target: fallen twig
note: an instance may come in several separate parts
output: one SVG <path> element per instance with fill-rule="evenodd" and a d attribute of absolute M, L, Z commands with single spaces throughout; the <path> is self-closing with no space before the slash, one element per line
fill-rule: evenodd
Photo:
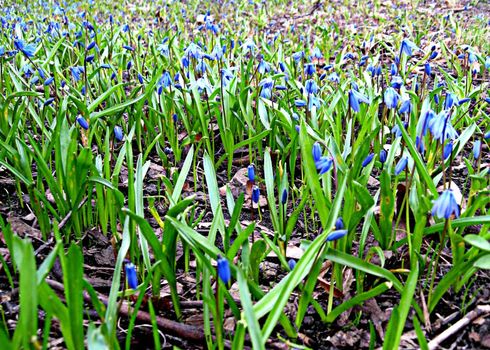
<path fill-rule="evenodd" d="M 173 321 L 160 316 L 156 316 L 156 322 L 158 325 L 159 329 L 170 334 L 178 337 L 182 339 L 194 342 L 205 342 L 206 339 L 204 331 L 200 328 Z M 142 311 L 138 311 L 136 318 L 139 323 L 146 323 L 151 324 L 151 317 L 149 313 Z M 119 313 L 125 316 L 129 316 L 134 312 L 132 307 L 125 301 L 124 301 L 121 306 Z M 54 289 L 61 292 L 64 292 L 64 287 L 61 283 L 51 280 L 46 279 L 46 282 Z M 108 297 L 98 293 L 99 300 L 106 305 L 108 304 Z M 86 302 L 92 302 L 90 295 L 84 290 L 84 298 Z M 225 348 L 231 348 L 231 343 L 225 339 Z"/>
<path fill-rule="evenodd" d="M 467 314 L 461 319 L 453 325 L 437 336 L 429 342 L 429 349 L 432 350 L 436 349 L 441 343 L 456 333 L 467 325 L 476 318 L 484 314 L 490 313 L 490 305 L 478 305 L 476 308 Z"/>

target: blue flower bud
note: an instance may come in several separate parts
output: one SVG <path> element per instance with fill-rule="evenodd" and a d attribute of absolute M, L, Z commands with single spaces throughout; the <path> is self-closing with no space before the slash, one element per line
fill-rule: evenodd
<path fill-rule="evenodd" d="M 396 176 L 400 174 L 406 168 L 408 161 L 408 156 L 404 156 L 406 157 L 401 158 L 395 167 L 395 174 Z"/>
<path fill-rule="evenodd" d="M 48 106 L 52 104 L 54 100 L 54 98 L 52 97 L 50 98 L 49 98 L 45 101 L 43 105 L 46 106 Z"/>
<path fill-rule="evenodd" d="M 117 141 L 122 141 L 123 139 L 123 131 L 121 127 L 119 126 L 115 126 L 114 129 L 114 134 Z"/>
<path fill-rule="evenodd" d="M 453 149 L 453 143 L 454 142 L 450 141 L 444 146 L 443 153 L 443 157 L 445 161 L 451 154 Z"/>
<path fill-rule="evenodd" d="M 425 63 L 425 65 L 424 70 L 426 75 L 429 76 L 431 75 L 432 69 L 431 71 L 431 66 L 429 62 Z"/>
<path fill-rule="evenodd" d="M 473 154 L 475 159 L 478 159 L 480 155 L 481 145 L 481 139 L 480 141 L 479 139 L 475 141 L 473 145 Z"/>
<path fill-rule="evenodd" d="M 247 169 L 247 173 L 248 175 L 249 181 L 254 182 L 255 180 L 255 171 L 254 164 L 250 164 Z"/>
<path fill-rule="evenodd" d="M 226 285 L 230 282 L 231 278 L 231 273 L 228 261 L 227 259 L 218 255 L 217 266 L 217 270 L 218 276 L 223 282 Z"/>
<path fill-rule="evenodd" d="M 362 163 L 362 167 L 366 167 L 373 159 L 374 157 L 374 153 L 370 153 L 363 161 Z"/>
<path fill-rule="evenodd" d="M 379 157 L 380 162 L 383 164 L 386 162 L 387 157 L 387 153 L 383 148 L 380 152 Z"/>
<path fill-rule="evenodd" d="M 293 270 L 296 265 L 296 261 L 294 259 L 290 259 L 288 262 L 288 267 L 289 265 L 290 270 Z"/>
<path fill-rule="evenodd" d="M 288 196 L 288 192 L 286 188 L 284 188 L 282 192 L 281 200 L 281 204 L 284 205 L 286 204 Z"/>
<path fill-rule="evenodd" d="M 340 229 L 342 230 L 336 230 L 332 232 L 327 236 L 326 241 L 331 242 L 331 241 L 335 241 L 344 237 L 349 232 L 345 229 Z"/>
<path fill-rule="evenodd" d="M 252 192 L 252 201 L 257 204 L 259 201 L 260 194 L 260 190 L 258 186 L 254 186 Z"/>
<path fill-rule="evenodd" d="M 398 71 L 397 66 L 394 62 L 393 64 L 392 62 L 390 70 L 390 74 L 393 76 L 397 75 Z"/>
<path fill-rule="evenodd" d="M 338 217 L 335 223 L 335 230 L 340 230 L 344 229 L 344 224 L 343 219 L 342 217 Z"/>
<path fill-rule="evenodd" d="M 93 41 L 86 47 L 86 51 L 89 51 L 95 47 L 96 43 L 97 42 Z"/>
<path fill-rule="evenodd" d="M 54 80 L 54 77 L 49 77 L 49 78 L 45 80 L 44 84 L 45 86 L 49 86 Z"/>
<path fill-rule="evenodd" d="M 295 100 L 295 106 L 298 107 L 302 107 L 306 106 L 307 102 L 306 104 L 306 101 L 302 100 Z"/>
<path fill-rule="evenodd" d="M 126 263 L 125 268 L 126 277 L 129 288 L 136 290 L 138 286 L 138 280 L 135 266 L 132 263 L 128 262 L 130 263 Z"/>
<path fill-rule="evenodd" d="M 317 142 L 316 141 L 312 148 L 313 160 L 316 162 L 320 161 L 322 154 L 322 152 L 321 145 Z"/>
<path fill-rule="evenodd" d="M 88 130 L 89 126 L 88 122 L 83 118 L 84 117 L 80 115 L 78 116 L 77 116 L 76 120 L 77 122 L 83 129 Z"/>

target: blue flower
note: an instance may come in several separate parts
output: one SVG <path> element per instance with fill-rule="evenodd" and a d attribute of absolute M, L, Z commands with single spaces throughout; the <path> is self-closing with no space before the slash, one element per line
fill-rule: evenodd
<path fill-rule="evenodd" d="M 392 129 L 391 131 L 395 136 L 396 138 L 401 137 L 402 137 L 402 131 L 397 123 Z M 408 124 L 407 122 L 404 122 L 403 125 L 405 129 L 407 128 Z"/>
<path fill-rule="evenodd" d="M 340 230 L 344 229 L 344 224 L 343 219 L 342 217 L 338 217 L 335 223 L 335 230 Z"/>
<path fill-rule="evenodd" d="M 312 148 L 312 153 L 314 162 L 319 162 L 322 156 L 322 150 L 320 144 L 317 142 L 315 142 Z"/>
<path fill-rule="evenodd" d="M 385 163 L 387 158 L 387 154 L 386 150 L 382 149 L 380 152 L 379 157 L 380 162 L 383 164 Z"/>
<path fill-rule="evenodd" d="M 266 99 L 270 99 L 272 95 L 272 91 L 274 82 L 271 78 L 264 78 L 259 84 L 260 87 L 262 87 L 260 95 L 261 97 Z"/>
<path fill-rule="evenodd" d="M 406 99 L 402 101 L 399 109 L 399 113 L 402 114 L 410 114 L 412 110 L 412 105 L 410 99 Z"/>
<path fill-rule="evenodd" d="M 221 75 L 223 83 L 224 86 L 226 87 L 233 78 L 233 75 L 231 71 L 225 68 L 221 69 Z"/>
<path fill-rule="evenodd" d="M 420 118 L 417 124 L 417 134 L 422 134 L 420 135 L 425 136 L 429 127 L 429 125 L 432 119 L 436 117 L 436 116 L 435 112 L 430 109 L 422 116 L 424 117 Z"/>
<path fill-rule="evenodd" d="M 252 193 L 252 201 L 257 204 L 259 201 L 260 195 L 260 191 L 259 187 L 255 185 L 253 188 Z"/>
<path fill-rule="evenodd" d="M 313 50 L 312 57 L 317 59 L 321 59 L 323 56 L 321 52 L 318 48 L 319 47 L 315 47 Z"/>
<path fill-rule="evenodd" d="M 404 39 L 402 42 L 400 52 L 403 53 L 409 57 L 412 56 L 413 50 L 417 50 L 419 49 L 416 45 L 416 44 L 411 41 L 407 39 Z"/>
<path fill-rule="evenodd" d="M 48 106 L 52 104 L 54 100 L 54 98 L 53 97 L 46 99 L 46 100 L 43 105 L 46 106 Z"/>
<path fill-rule="evenodd" d="M 89 51 L 95 47 L 96 43 L 97 42 L 93 41 L 86 47 L 86 51 Z"/>
<path fill-rule="evenodd" d="M 36 45 L 32 43 L 28 44 L 26 44 L 23 40 L 19 39 L 15 39 L 17 40 L 14 40 L 14 45 L 16 49 L 20 51 L 26 56 L 30 58 L 34 56 L 36 49 Z"/>
<path fill-rule="evenodd" d="M 454 94 L 448 92 L 446 95 L 445 101 L 444 104 L 444 109 L 447 110 L 449 109 L 456 104 L 456 98 L 454 95 Z"/>
<path fill-rule="evenodd" d="M 54 77 L 49 77 L 49 78 L 45 80 L 44 85 L 47 86 L 52 85 L 50 84 L 54 81 Z"/>
<path fill-rule="evenodd" d="M 425 154 L 425 147 L 423 139 L 419 136 L 417 134 L 416 139 L 416 148 L 421 155 Z"/>
<path fill-rule="evenodd" d="M 443 159 L 445 160 L 451 155 L 453 148 L 453 143 L 454 142 L 450 141 L 444 146 L 443 153 Z"/>
<path fill-rule="evenodd" d="M 310 63 L 311 64 L 306 64 L 305 67 L 305 73 L 309 76 L 313 75 L 314 74 L 316 70 L 315 65 Z"/>
<path fill-rule="evenodd" d="M 396 176 L 400 174 L 406 168 L 408 161 L 408 156 L 404 156 L 406 157 L 401 158 L 395 167 L 395 174 Z"/>
<path fill-rule="evenodd" d="M 355 112 L 359 112 L 360 110 L 360 103 L 363 103 L 370 104 L 370 100 L 365 96 L 356 90 L 352 89 L 349 92 L 349 105 L 353 110 Z"/>
<path fill-rule="evenodd" d="M 77 116 L 76 120 L 77 122 L 80 126 L 81 127 L 86 130 L 88 130 L 89 126 L 88 122 L 83 118 L 84 117 L 80 115 L 78 116 Z"/>
<path fill-rule="evenodd" d="M 300 52 L 293 53 L 292 56 L 293 60 L 297 63 L 303 58 L 305 57 L 305 55 L 304 51 L 298 51 Z"/>
<path fill-rule="evenodd" d="M 340 78 L 338 74 L 335 72 L 331 73 L 327 78 L 327 80 L 328 80 L 334 83 L 338 83 L 340 82 Z"/>
<path fill-rule="evenodd" d="M 468 58 L 468 62 L 471 64 L 475 63 L 478 60 L 476 55 L 473 53 L 469 53 Z"/>
<path fill-rule="evenodd" d="M 264 60 L 261 60 L 259 63 L 258 67 L 257 69 L 260 74 L 263 74 L 270 71 L 270 64 Z"/>
<path fill-rule="evenodd" d="M 431 52 L 430 58 L 429 56 L 429 60 L 432 60 L 436 58 L 438 54 L 438 52 L 434 50 Z"/>
<path fill-rule="evenodd" d="M 87 63 L 91 63 L 94 59 L 94 55 L 88 55 L 87 57 L 86 55 L 85 62 Z"/>
<path fill-rule="evenodd" d="M 366 167 L 373 159 L 374 157 L 374 153 L 370 153 L 363 161 L 362 163 L 362 167 Z"/>
<path fill-rule="evenodd" d="M 462 99 L 457 102 L 458 106 L 460 106 L 472 100 L 469 98 L 464 98 Z"/>
<path fill-rule="evenodd" d="M 134 48 L 128 45 L 123 45 L 122 47 L 127 50 L 130 51 L 134 51 Z"/>
<path fill-rule="evenodd" d="M 281 204 L 284 205 L 286 204 L 288 196 L 288 192 L 286 188 L 284 188 L 282 192 L 281 199 Z"/>
<path fill-rule="evenodd" d="M 399 95 L 394 88 L 390 87 L 389 87 L 385 90 L 384 97 L 384 101 L 388 109 L 393 109 L 397 107 L 400 96 Z"/>
<path fill-rule="evenodd" d="M 349 232 L 345 229 L 340 229 L 342 230 L 336 230 L 332 232 L 327 236 L 326 241 L 331 242 L 331 241 L 335 241 L 344 237 Z"/>
<path fill-rule="evenodd" d="M 128 285 L 131 289 L 136 290 L 138 286 L 138 280 L 135 265 L 130 262 L 125 264 L 125 269 L 126 277 Z"/>
<path fill-rule="evenodd" d="M 257 47 L 252 39 L 248 39 L 243 43 L 242 47 L 243 53 L 251 52 L 252 54 L 257 48 Z"/>
<path fill-rule="evenodd" d="M 199 93 L 206 92 L 208 96 L 210 95 L 212 91 L 212 87 L 206 77 L 202 77 L 195 81 L 196 82 L 191 83 L 191 88 L 196 87 L 197 87 Z"/>
<path fill-rule="evenodd" d="M 481 145 L 481 139 L 480 141 L 479 139 L 475 141 L 473 145 L 473 154 L 475 159 L 478 159 L 480 155 Z"/>
<path fill-rule="evenodd" d="M 231 273 L 229 264 L 227 259 L 218 255 L 217 265 L 217 269 L 218 277 L 222 280 L 224 284 L 228 284 L 230 282 L 231 278 Z"/>
<path fill-rule="evenodd" d="M 81 78 L 81 76 L 84 72 L 84 67 L 82 66 L 75 66 L 70 68 L 73 78 L 75 81 L 79 81 Z"/>
<path fill-rule="evenodd" d="M 403 85 L 404 84 L 403 80 L 400 76 L 396 75 L 398 76 L 393 76 L 392 80 L 391 81 L 391 87 L 395 88 L 396 89 L 400 89 Z"/>
<path fill-rule="evenodd" d="M 250 164 L 247 169 L 247 174 L 250 182 L 254 182 L 255 180 L 255 169 L 254 164 Z"/>
<path fill-rule="evenodd" d="M 426 64 L 425 62 L 424 71 L 427 76 L 430 76 L 432 72 L 431 66 L 429 62 L 427 62 Z"/>
<path fill-rule="evenodd" d="M 293 270 L 296 265 L 296 261 L 294 259 L 290 259 L 288 262 L 288 267 L 289 265 L 290 270 Z"/>
<path fill-rule="evenodd" d="M 295 106 L 298 107 L 303 107 L 307 105 L 307 102 L 303 100 L 295 100 Z"/>
<path fill-rule="evenodd" d="M 428 126 L 434 138 L 434 139 L 438 140 L 442 142 L 447 139 L 454 139 L 459 135 L 452 125 L 448 111 L 443 111 L 429 121 Z"/>
<path fill-rule="evenodd" d="M 390 74 L 393 76 L 397 75 L 398 71 L 397 65 L 394 63 L 392 63 L 390 69 Z"/>
<path fill-rule="evenodd" d="M 449 219 L 453 214 L 455 218 L 458 218 L 460 214 L 459 206 L 451 189 L 449 189 L 444 191 L 434 203 L 432 210 L 432 214 L 434 217 L 441 218 Z"/>
<path fill-rule="evenodd" d="M 141 85 L 142 84 L 144 83 L 144 79 L 142 75 L 139 73 L 138 72 L 137 77 L 139 81 Z"/>
<path fill-rule="evenodd" d="M 115 126 L 114 129 L 114 133 L 116 140 L 120 142 L 121 141 L 123 140 L 123 136 L 124 137 L 122 128 L 119 126 Z"/>
<path fill-rule="evenodd" d="M 318 91 L 318 86 L 316 82 L 312 79 L 310 79 L 305 82 L 305 88 L 308 94 L 316 94 Z"/>
<path fill-rule="evenodd" d="M 328 157 L 321 157 L 319 161 L 315 163 L 316 167 L 319 172 L 319 175 L 322 175 L 329 171 L 332 167 L 333 166 L 333 162 L 332 158 Z"/>

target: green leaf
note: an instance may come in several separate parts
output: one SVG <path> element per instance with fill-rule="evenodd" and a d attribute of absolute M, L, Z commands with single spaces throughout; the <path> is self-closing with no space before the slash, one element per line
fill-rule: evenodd
<path fill-rule="evenodd" d="M 243 313 L 248 326 L 251 342 L 252 340 L 253 349 L 265 349 L 265 338 L 262 338 L 258 321 L 258 318 L 255 313 L 252 302 L 250 293 L 248 287 L 247 281 L 240 269 L 237 269 L 237 279 L 240 292 L 240 298 L 242 305 Z"/>
<path fill-rule="evenodd" d="M 301 121 L 300 136 L 301 156 L 307 183 L 309 186 L 315 202 L 315 206 L 318 212 L 322 226 L 326 231 L 328 228 L 327 224 L 328 214 L 328 209 L 318 175 L 314 162 L 312 154 L 312 145 L 307 133 L 305 121 Z"/>
<path fill-rule="evenodd" d="M 465 241 L 469 244 L 481 250 L 485 251 L 490 252 L 490 242 L 484 238 L 484 237 L 473 234 L 468 234 L 463 237 L 464 241 Z"/>
<path fill-rule="evenodd" d="M 357 305 L 361 304 L 365 301 L 383 293 L 392 287 L 392 282 L 384 282 L 366 292 L 355 295 L 354 297 L 341 304 L 335 308 L 327 315 L 326 322 L 332 322 L 345 311 Z"/>
<path fill-rule="evenodd" d="M 83 315 L 84 304 L 83 295 L 83 257 L 81 249 L 77 245 L 72 244 L 69 249 L 65 260 L 67 265 L 63 272 L 66 272 L 64 280 L 65 290 L 73 340 L 74 341 L 75 349 L 80 350 L 84 349 L 84 338 Z"/>
<path fill-rule="evenodd" d="M 31 339 L 36 336 L 38 328 L 38 301 L 37 288 L 36 265 L 33 246 L 29 240 L 22 240 L 18 237 L 14 237 L 14 254 L 16 258 L 17 267 L 19 272 L 19 304 L 20 306 L 18 322 L 13 338 L 13 346 L 17 349 L 22 348 L 27 349 L 31 349 Z"/>
<path fill-rule="evenodd" d="M 474 263 L 474 267 L 480 268 L 481 269 L 485 269 L 489 270 L 490 268 L 490 254 L 488 254 L 481 257 Z"/>
<path fill-rule="evenodd" d="M 418 174 L 425 183 L 433 196 L 437 196 L 438 192 L 436 187 L 421 157 L 407 131 L 404 127 L 402 122 L 399 116 L 396 116 L 396 121 L 402 133 L 402 137 L 406 144 L 415 163 Z"/>

